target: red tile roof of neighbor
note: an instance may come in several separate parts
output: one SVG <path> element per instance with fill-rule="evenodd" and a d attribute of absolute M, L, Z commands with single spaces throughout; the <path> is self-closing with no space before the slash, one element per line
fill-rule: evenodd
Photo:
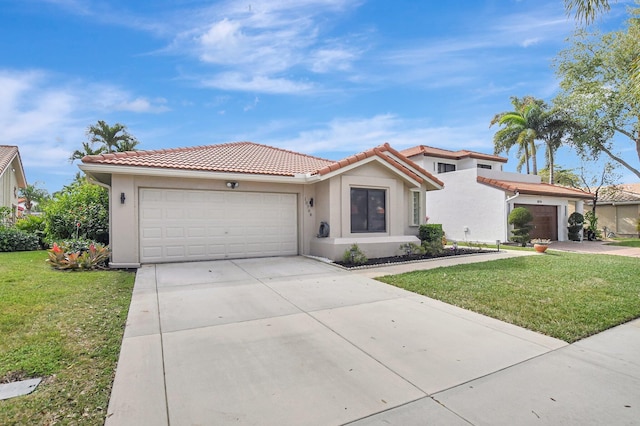
<path fill-rule="evenodd" d="M 598 197 L 598 203 L 640 203 L 640 183 L 633 184 L 622 184 L 604 187 L 600 189 Z"/>
<path fill-rule="evenodd" d="M 407 157 L 410 157 L 421 154 L 427 156 L 458 160 L 464 158 L 473 158 L 492 161 L 496 161 L 505 163 L 509 160 L 507 158 L 494 155 L 465 150 L 454 151 L 422 145 L 418 145 L 418 146 L 406 149 L 400 152 Z"/>
<path fill-rule="evenodd" d="M 4 172 L 4 171 L 9 165 L 18 153 L 18 147 L 14 146 L 0 145 L 0 173 Z"/>
<path fill-rule="evenodd" d="M 514 193 L 519 192 L 517 193 L 528 195 L 537 195 L 556 196 L 572 198 L 592 199 L 594 195 L 577 189 L 543 183 L 533 183 L 519 182 L 491 179 L 486 177 L 478 176 L 476 181 L 500 189 Z"/>
<path fill-rule="evenodd" d="M 338 161 L 328 160 L 308 155 L 250 142 L 236 142 L 226 144 L 148 151 L 134 151 L 86 156 L 82 159 L 83 163 L 189 170 L 287 176 L 298 174 L 324 175 L 349 165 L 373 156 L 377 156 L 405 174 L 421 182 L 424 180 L 410 169 L 411 168 L 424 175 L 441 186 L 441 181 L 412 162 L 403 155 L 386 144 Z"/>

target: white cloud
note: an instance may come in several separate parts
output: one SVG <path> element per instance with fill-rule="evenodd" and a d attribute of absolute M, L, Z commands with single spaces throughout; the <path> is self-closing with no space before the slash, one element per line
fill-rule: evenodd
<path fill-rule="evenodd" d="M 226 90 L 245 91 L 276 94 L 301 94 L 313 90 L 314 86 L 309 83 L 291 81 L 283 78 L 271 78 L 267 76 L 254 75 L 254 76 L 237 73 L 222 73 L 201 82 L 202 86 Z"/>
<path fill-rule="evenodd" d="M 430 126 L 426 121 L 404 119 L 394 114 L 387 113 L 364 118 L 337 118 L 315 129 L 300 132 L 296 138 L 284 139 L 273 138 L 265 143 L 287 149 L 314 154 L 325 152 L 343 152 L 348 155 L 358 151 L 363 151 L 387 142 L 397 149 L 402 149 L 421 144 L 445 148 L 454 150 L 461 149 L 478 149 L 488 152 L 492 150 L 491 136 L 486 123 L 475 123 L 458 126 Z"/>
<path fill-rule="evenodd" d="M 200 11 L 190 19 L 190 27 L 177 33 L 166 52 L 181 55 L 186 54 L 196 58 L 210 68 L 210 76 L 202 78 L 205 86 L 226 90 L 292 94 L 305 93 L 317 85 L 297 82 L 293 76 L 304 70 L 317 73 L 346 72 L 361 53 L 361 49 L 350 45 L 347 40 L 333 39 L 329 49 L 322 38 L 326 33 L 331 22 L 325 16 L 338 14 L 346 9 L 355 8 L 359 4 L 345 0 L 318 0 L 290 1 L 256 1 L 249 4 L 234 2 L 218 4 L 214 7 Z"/>
<path fill-rule="evenodd" d="M 21 71 L 0 69 L 0 120 L 0 144 L 18 145 L 25 167 L 38 168 L 52 174 L 65 174 L 71 176 L 77 171 L 77 167 L 69 165 L 68 158 L 85 138 L 85 130 L 88 125 L 116 110 L 135 112 L 160 112 L 166 109 L 166 100 L 160 98 L 152 100 L 142 97 L 135 97 L 125 90 L 109 85 L 65 80 L 42 71 L 32 70 Z"/>

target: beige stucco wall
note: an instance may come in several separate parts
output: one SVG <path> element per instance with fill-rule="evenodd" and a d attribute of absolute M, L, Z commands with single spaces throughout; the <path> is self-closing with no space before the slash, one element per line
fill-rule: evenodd
<path fill-rule="evenodd" d="M 349 170 L 326 181 L 315 185 L 319 200 L 318 215 L 318 223 L 323 220 L 329 223 L 331 231 L 328 238 L 311 237 L 310 254 L 335 260 L 341 259 L 345 251 L 355 243 L 369 258 L 389 256 L 398 254 L 400 245 L 407 242 L 419 243 L 417 226 L 410 226 L 410 189 L 414 186 L 399 178 L 398 174 L 377 162 L 370 162 L 359 167 Z M 386 189 L 386 232 L 366 233 L 351 233 L 350 193 L 353 187 Z M 424 207 L 421 206 L 421 217 L 424 218 Z M 420 189 L 424 194 L 425 186 Z M 329 203 L 324 204 L 325 198 Z"/>
<path fill-rule="evenodd" d="M 603 230 L 606 226 L 607 231 L 612 231 L 618 236 L 625 236 L 630 237 L 639 235 L 636 229 L 636 222 L 640 214 L 640 204 L 620 204 L 616 205 L 606 204 L 607 205 L 599 204 L 596 209 L 596 214 L 598 218 L 598 228 Z"/>
<path fill-rule="evenodd" d="M 148 188 L 209 190 L 222 191 L 290 193 L 297 194 L 299 223 L 298 230 L 299 240 L 298 244 L 300 253 L 308 253 L 310 243 L 302 236 L 311 234 L 315 225 L 315 199 L 313 209 L 309 205 L 309 199 L 315 196 L 315 189 L 298 184 L 289 184 L 267 183 L 236 180 L 240 183 L 239 188 L 231 189 L 226 186 L 226 180 L 176 178 L 126 175 L 112 175 L 110 198 L 110 242 L 112 249 L 112 266 L 119 267 L 136 267 L 139 263 L 140 256 L 138 219 L 139 215 L 139 188 Z M 125 194 L 125 203 L 121 205 L 120 198 L 121 193 Z"/>
<path fill-rule="evenodd" d="M 139 232 L 139 193 L 141 188 L 181 189 L 223 191 L 288 193 L 297 195 L 298 239 L 298 253 L 325 257 L 336 260 L 341 258 L 344 251 L 354 243 L 358 243 L 369 257 L 389 256 L 398 253 L 400 244 L 407 242 L 419 243 L 417 226 L 410 226 L 410 190 L 416 188 L 416 184 L 403 178 L 395 171 L 377 161 L 371 161 L 322 180 L 307 182 L 299 180 L 294 183 L 247 181 L 232 179 L 239 182 L 238 188 L 232 190 L 226 186 L 226 179 L 164 177 L 117 174 L 112 175 L 110 183 L 110 242 L 112 249 L 112 267 L 137 267 L 140 261 Z M 352 234 L 350 230 L 350 191 L 351 187 L 383 188 L 387 190 L 386 205 L 387 230 L 383 233 Z M 330 232 L 329 238 L 317 238 L 321 221 L 329 222 Z M 421 202 L 421 219 L 425 216 L 425 205 Z M 423 201 L 426 182 L 420 189 Z M 125 204 L 120 203 L 121 193 L 125 194 Z"/>

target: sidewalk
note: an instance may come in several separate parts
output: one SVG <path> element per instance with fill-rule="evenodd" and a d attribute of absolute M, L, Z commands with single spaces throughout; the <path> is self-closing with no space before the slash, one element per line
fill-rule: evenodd
<path fill-rule="evenodd" d="M 564 241 L 562 242 L 554 242 L 550 245 L 549 250 L 556 250 L 580 253 L 599 254 L 607 254 L 623 256 L 640 258 L 640 248 L 618 246 L 610 245 L 611 241 L 584 241 L 580 242 L 572 241 Z"/>

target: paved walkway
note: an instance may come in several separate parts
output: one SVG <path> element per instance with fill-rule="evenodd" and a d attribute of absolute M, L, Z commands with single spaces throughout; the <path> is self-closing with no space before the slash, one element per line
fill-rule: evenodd
<path fill-rule="evenodd" d="M 292 257 L 142 266 L 138 272 L 107 417 L 106 425 L 178 425 L 259 424 L 263 425 L 492 424 L 635 424 L 640 418 L 640 322 L 632 322 L 573 345 L 369 279 L 367 271 L 350 272 L 304 257 Z M 514 251 L 456 259 L 465 263 L 527 254 Z M 425 262 L 411 268 L 441 266 L 436 262 Z"/>
<path fill-rule="evenodd" d="M 568 241 L 562 242 L 553 242 L 549 247 L 550 250 L 557 250 L 581 253 L 602 254 L 607 254 L 631 257 L 636 257 L 640 258 L 640 248 L 618 246 L 610 245 L 610 242 L 600 241 L 584 241 L 580 242 Z"/>

